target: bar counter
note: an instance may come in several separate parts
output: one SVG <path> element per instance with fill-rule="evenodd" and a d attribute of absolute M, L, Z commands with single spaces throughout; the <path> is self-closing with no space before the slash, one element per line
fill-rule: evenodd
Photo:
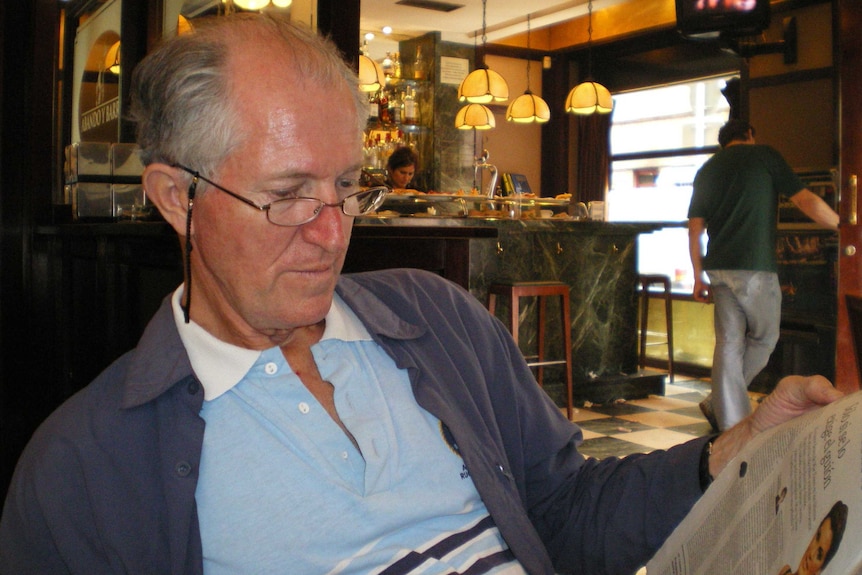
<path fill-rule="evenodd" d="M 614 223 L 560 219 L 494 219 L 472 218 L 395 217 L 391 218 L 357 218 L 345 271 L 403 266 L 430 269 L 462 285 L 484 304 L 487 300 L 488 286 L 497 281 L 524 281 L 559 280 L 570 286 L 574 395 L 576 400 L 603 403 L 619 398 L 629 399 L 663 391 L 664 377 L 637 372 L 637 301 L 635 297 L 637 269 L 637 235 L 661 229 L 661 224 Z M 520 343 L 525 354 L 536 351 L 535 302 L 525 300 L 520 303 L 522 321 Z M 562 357 L 556 308 L 549 304 L 548 357 Z M 545 388 L 562 405 L 562 378 L 559 370 L 547 369 Z M 504 319 L 506 305 L 501 309 L 498 303 L 498 316 Z"/>
<path fill-rule="evenodd" d="M 512 219 L 416 217 L 357 217 L 344 269 L 345 273 L 397 267 L 413 267 L 430 270 L 459 284 L 485 304 L 489 285 L 497 281 L 561 280 L 570 286 L 571 300 L 574 396 L 579 401 L 607 402 L 613 399 L 638 397 L 663 391 L 663 378 L 637 373 L 636 237 L 661 227 L 653 224 L 628 224 L 552 219 Z M 77 223 L 38 227 L 34 236 L 34 266 L 41 267 L 50 281 L 33 294 L 41 313 L 35 320 L 45 327 L 46 345 L 60 351 L 56 377 L 62 384 L 57 391 L 65 396 L 86 384 L 106 365 L 135 344 L 144 326 L 163 298 L 181 282 L 180 249 L 175 233 L 165 222 Z M 521 348 L 528 354 L 535 344 L 534 302 L 522 301 Z M 562 353 L 556 307 L 549 304 L 548 358 Z M 562 377 L 558 369 L 546 369 L 546 389 L 558 402 L 562 397 Z"/>

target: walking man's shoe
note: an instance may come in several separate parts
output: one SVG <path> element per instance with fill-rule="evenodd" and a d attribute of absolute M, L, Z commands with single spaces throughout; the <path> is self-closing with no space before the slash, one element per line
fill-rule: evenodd
<path fill-rule="evenodd" d="M 699 407 L 704 416 L 710 424 L 714 432 L 719 432 L 719 427 L 713 410 L 711 394 L 705 399 L 699 403 Z"/>

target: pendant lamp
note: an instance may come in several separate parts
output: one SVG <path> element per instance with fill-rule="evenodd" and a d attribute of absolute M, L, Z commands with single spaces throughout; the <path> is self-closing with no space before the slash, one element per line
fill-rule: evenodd
<path fill-rule="evenodd" d="M 485 130 L 495 128 L 495 119 L 492 111 L 487 107 L 481 104 L 470 103 L 462 107 L 458 112 L 456 116 L 455 123 L 456 128 L 464 130 L 474 129 L 477 130 Z"/>
<path fill-rule="evenodd" d="M 511 102 L 507 110 L 506 117 L 507 121 L 511 121 L 517 123 L 542 123 L 547 122 L 550 118 L 550 110 L 548 104 L 541 98 L 533 94 L 530 89 L 530 59 L 528 55 L 526 68 L 527 80 L 526 92 Z M 530 49 L 530 16 L 528 13 L 527 18 L 527 48 Z"/>
<path fill-rule="evenodd" d="M 260 10 L 265 8 L 271 4 L 278 8 L 287 8 L 292 4 L 292 0 L 232 0 L 235 6 L 244 10 Z"/>
<path fill-rule="evenodd" d="M 107 51 L 105 59 L 105 69 L 116 75 L 120 74 L 120 65 L 121 45 L 121 41 L 116 41 Z"/>
<path fill-rule="evenodd" d="M 385 76 L 381 65 L 367 55 L 360 53 L 359 58 L 359 90 L 365 92 L 375 92 L 381 89 L 385 82 Z"/>
<path fill-rule="evenodd" d="M 504 78 L 498 73 L 486 67 L 484 60 L 484 50 L 486 42 L 486 4 L 487 0 L 483 0 L 482 41 L 482 50 L 481 57 L 477 63 L 477 68 L 466 77 L 461 83 L 458 90 L 459 101 L 465 102 L 484 104 L 496 101 L 508 101 L 508 86 Z"/>
<path fill-rule="evenodd" d="M 592 0 L 588 4 L 588 72 L 586 81 L 576 86 L 569 92 L 565 106 L 566 112 L 582 115 L 589 115 L 594 113 L 607 114 L 613 110 L 613 100 L 609 91 L 602 85 L 592 80 Z"/>

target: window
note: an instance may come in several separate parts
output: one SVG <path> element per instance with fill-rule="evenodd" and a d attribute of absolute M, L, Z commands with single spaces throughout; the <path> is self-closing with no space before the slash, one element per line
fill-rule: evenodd
<path fill-rule="evenodd" d="M 614 118 L 611 130 L 611 177 L 607 200 L 608 220 L 620 222 L 666 222 L 670 226 L 650 234 L 642 234 L 638 241 L 638 273 L 664 274 L 671 278 L 674 291 L 691 293 L 693 282 L 685 223 L 695 174 L 702 164 L 717 150 L 717 132 L 729 117 L 729 106 L 721 91 L 732 76 L 721 76 L 618 94 L 614 96 L 615 103 Z"/>

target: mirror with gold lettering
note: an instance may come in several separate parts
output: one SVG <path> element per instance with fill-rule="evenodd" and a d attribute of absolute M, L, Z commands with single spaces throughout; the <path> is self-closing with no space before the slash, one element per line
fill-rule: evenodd
<path fill-rule="evenodd" d="M 121 40 L 120 33 L 121 11 L 122 0 L 110 0 L 79 24 L 75 38 L 72 104 L 73 115 L 72 130 L 72 142 L 90 141 L 109 142 L 119 142 L 120 96 L 120 62 Z"/>

